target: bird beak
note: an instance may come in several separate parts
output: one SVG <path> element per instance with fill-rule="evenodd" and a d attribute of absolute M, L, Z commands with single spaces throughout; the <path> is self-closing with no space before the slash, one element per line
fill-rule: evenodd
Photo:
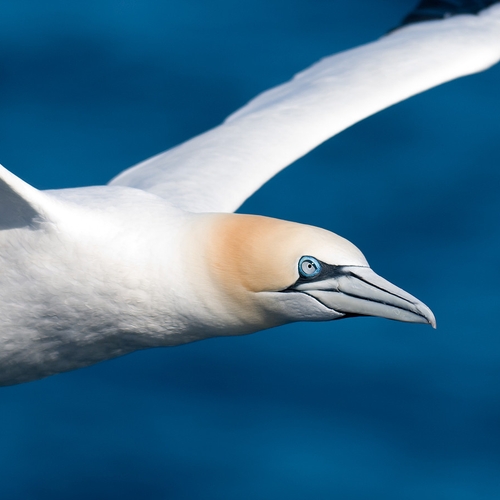
<path fill-rule="evenodd" d="M 427 323 L 436 328 L 436 321 L 433 313 L 427 306 L 414 297 L 373 272 L 370 267 L 356 266 L 339 266 L 334 273 L 324 279 L 298 283 L 293 289 L 311 296 L 327 307 L 346 316 L 376 316 L 399 321 L 419 323 Z"/>

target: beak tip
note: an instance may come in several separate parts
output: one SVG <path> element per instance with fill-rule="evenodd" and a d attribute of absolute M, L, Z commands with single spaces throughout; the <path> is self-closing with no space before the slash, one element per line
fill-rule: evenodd
<path fill-rule="evenodd" d="M 421 304 L 420 308 L 419 306 L 420 311 L 425 319 L 426 319 L 428 324 L 434 329 L 437 329 L 437 326 L 435 317 L 431 309 L 426 306 L 422 304 Z M 421 306 L 423 305 L 424 307 Z"/>

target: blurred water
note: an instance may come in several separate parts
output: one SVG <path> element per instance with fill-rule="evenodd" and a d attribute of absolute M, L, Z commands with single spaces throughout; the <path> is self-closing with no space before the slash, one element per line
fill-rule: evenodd
<path fill-rule="evenodd" d="M 499 166 L 500 67 L 444 86 L 385 111 L 345 131 L 270 181 L 240 210 L 314 224 L 337 232 L 357 243 L 375 270 L 428 303 L 437 315 L 438 330 L 368 318 L 325 324 L 297 324 L 240 338 L 215 339 L 177 348 L 146 351 L 46 380 L 0 390 L 0 496 L 3 500 L 89 498 L 202 499 L 495 499 L 500 498 L 500 290 Z M 101 184 L 126 167 L 209 128 L 264 89 L 281 82 L 324 55 L 375 39 L 395 25 L 415 3 L 411 0 L 355 1 L 348 3 L 322 0 L 182 1 L 87 0 L 83 5 L 59 0 L 0 2 L 0 163 L 40 189 Z M 312 191 L 303 189 L 309 175 L 322 180 Z"/>

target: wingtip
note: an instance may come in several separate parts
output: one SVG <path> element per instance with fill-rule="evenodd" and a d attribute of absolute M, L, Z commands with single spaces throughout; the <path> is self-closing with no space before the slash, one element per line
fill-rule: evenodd
<path fill-rule="evenodd" d="M 452 1 L 448 0 L 421 0 L 414 10 L 407 15 L 396 29 L 403 27 L 407 25 L 422 22 L 445 19 L 456 15 L 465 14 L 477 14 L 495 4 L 500 3 L 499 0 L 456 0 Z"/>

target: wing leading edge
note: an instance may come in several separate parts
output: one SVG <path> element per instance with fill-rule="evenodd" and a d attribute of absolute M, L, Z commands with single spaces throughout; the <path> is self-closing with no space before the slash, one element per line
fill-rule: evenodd
<path fill-rule="evenodd" d="M 359 121 L 381 110 L 421 92 L 456 78 L 484 70 L 500 60 L 500 3 L 474 15 L 459 15 L 447 19 L 412 24 L 399 29 L 374 42 L 325 58 L 297 75 L 288 82 L 262 93 L 229 117 L 219 126 L 126 170 L 113 179 L 110 184 L 139 188 L 163 197 L 179 208 L 193 212 L 232 212 L 274 175 L 326 140 Z"/>

